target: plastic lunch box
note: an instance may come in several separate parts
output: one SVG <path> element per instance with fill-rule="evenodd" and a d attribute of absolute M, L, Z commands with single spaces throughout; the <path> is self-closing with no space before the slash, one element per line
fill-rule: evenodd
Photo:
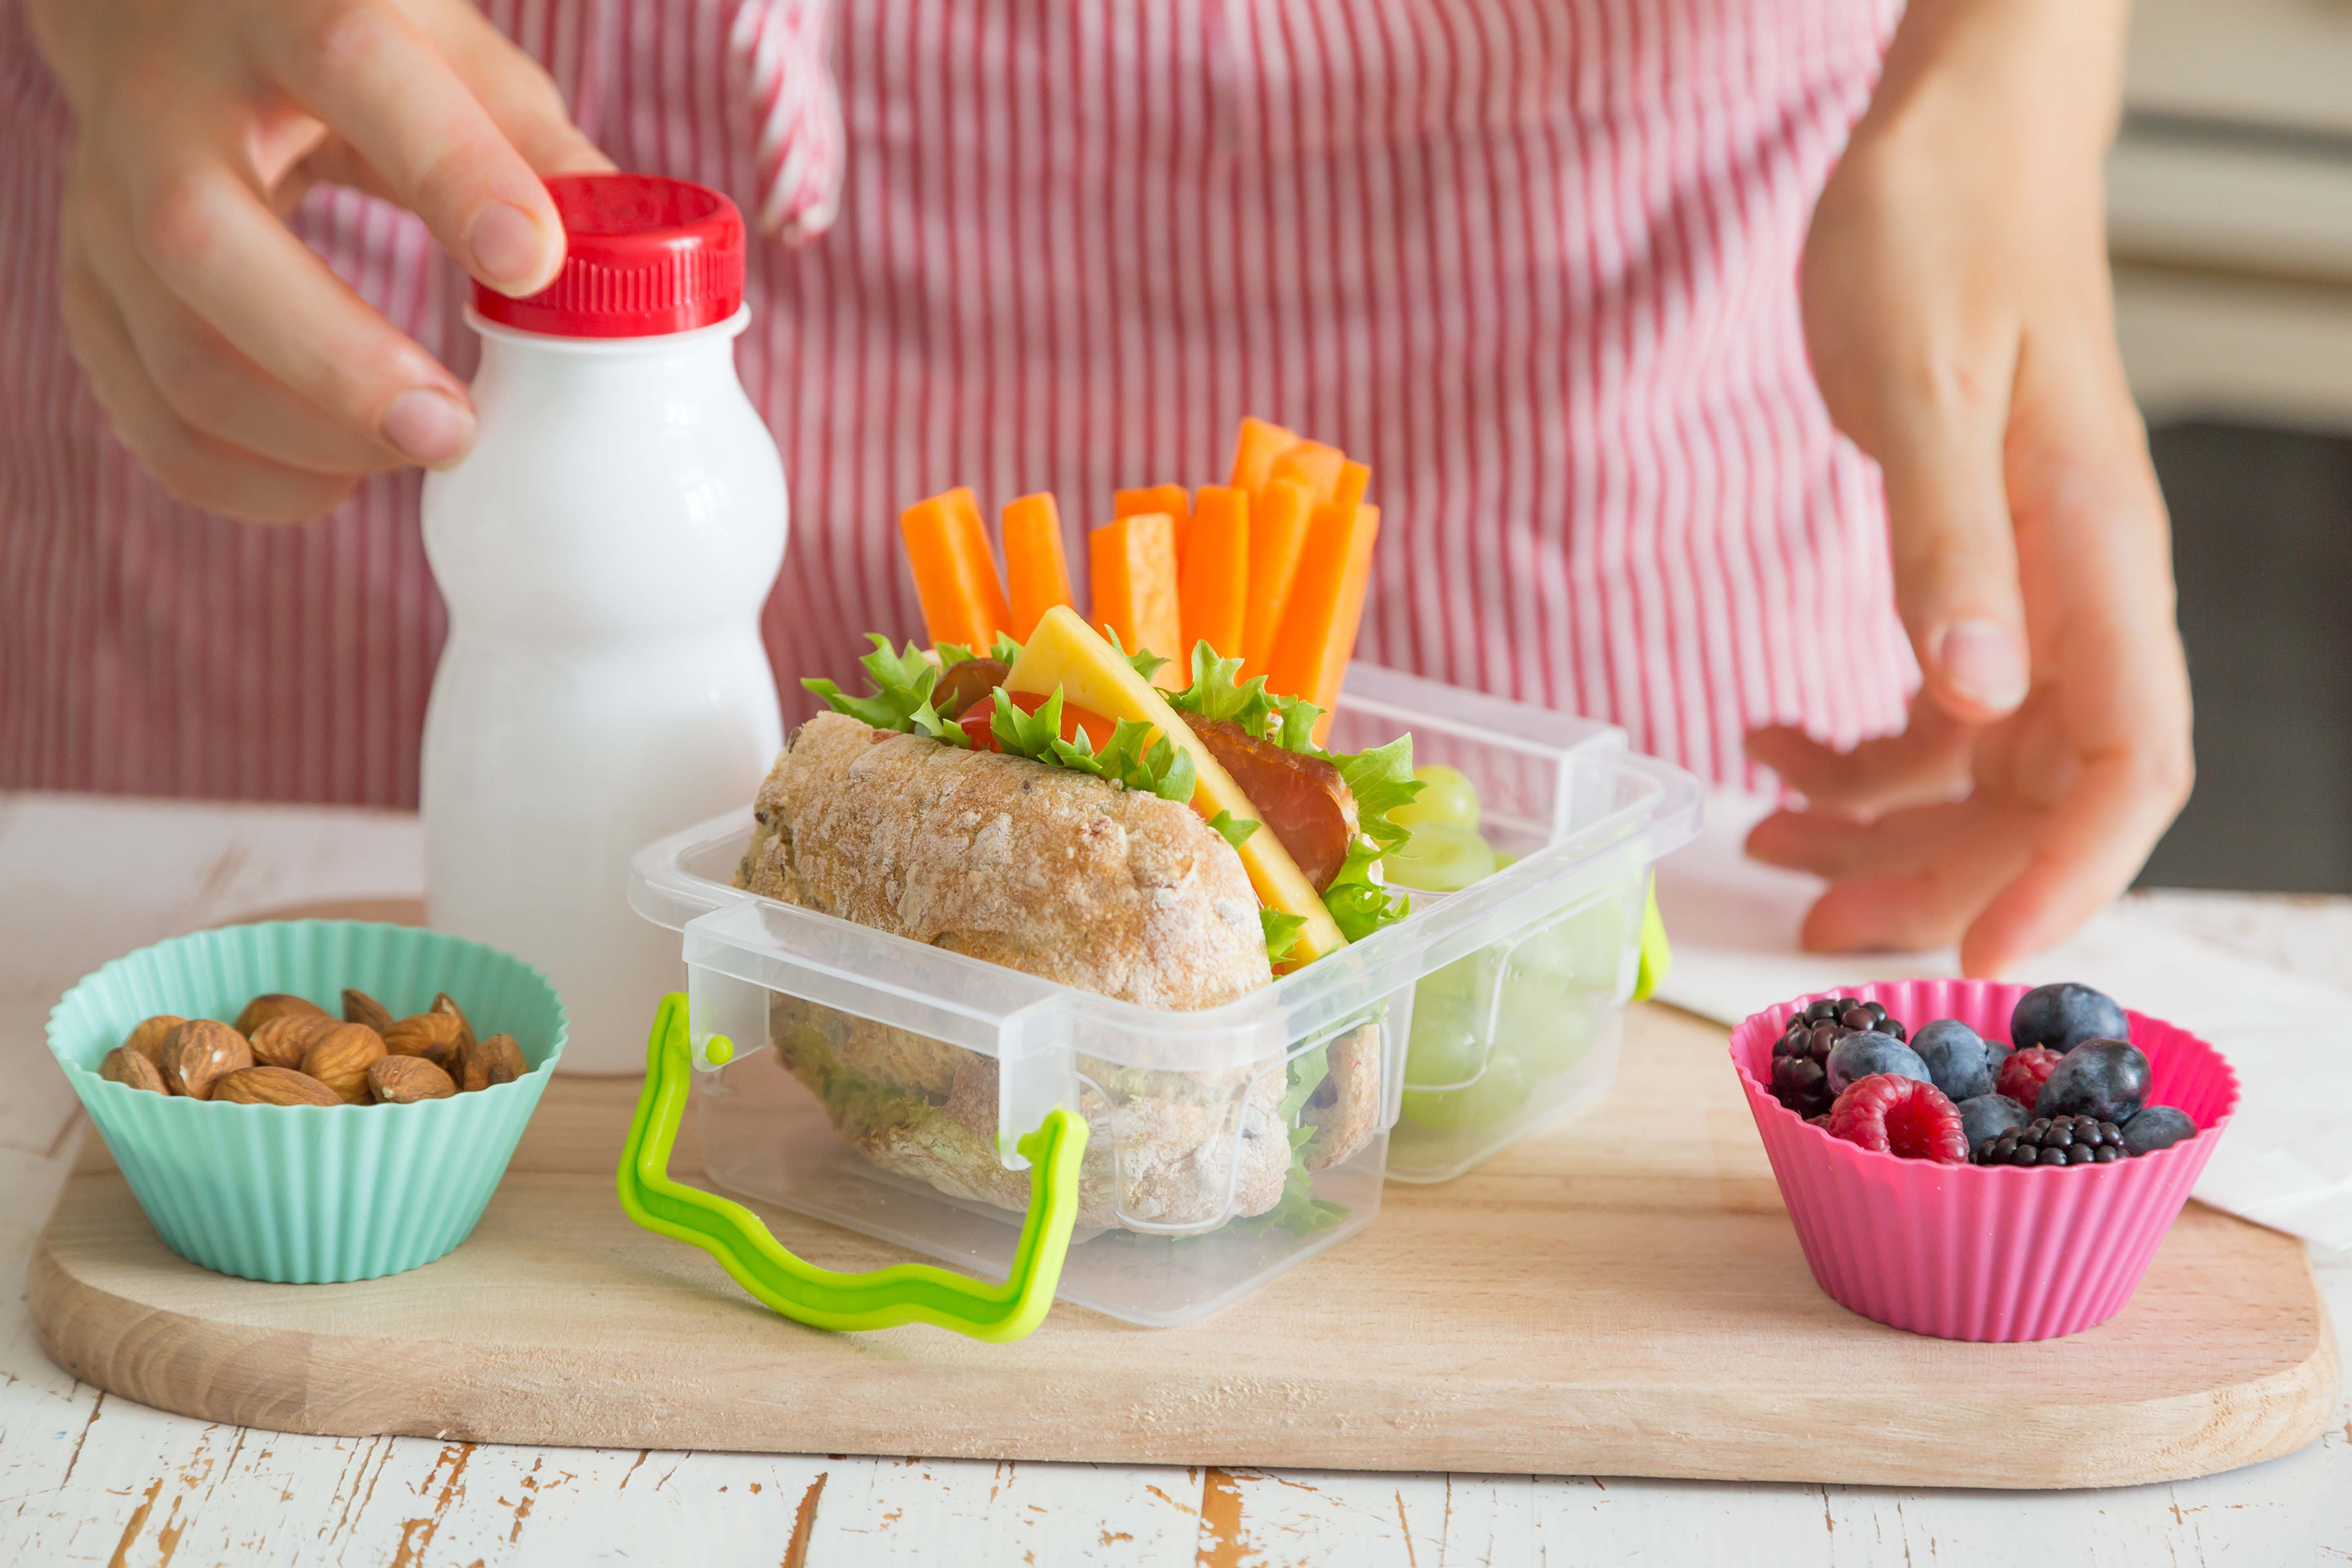
<path fill-rule="evenodd" d="M 1606 1092 L 1642 954 L 1652 864 L 1696 834 L 1701 794 L 1688 773 L 1628 751 L 1622 731 L 1361 664 L 1351 667 L 1329 744 L 1351 752 L 1412 732 L 1416 761 L 1459 767 L 1478 789 L 1483 831 L 1507 865 L 1457 894 L 1415 893 L 1410 919 L 1225 1006 L 1189 1014 L 1140 1007 L 750 894 L 730 885 L 752 826 L 748 808 L 648 846 L 632 864 L 630 903 L 642 916 L 682 932 L 689 982 L 680 1058 L 690 1062 L 707 1175 L 721 1187 L 864 1232 L 1012 1285 L 1061 1226 L 1069 1240 L 1054 1294 L 1139 1324 L 1194 1321 L 1367 1225 L 1378 1211 L 1383 1176 L 1433 1182 L 1458 1173 L 1514 1138 Z M 746 1212 L 668 1184 L 683 1201 L 734 1213 L 724 1224 L 685 1211 L 639 1218 L 729 1258 L 747 1226 L 772 1262 L 729 1266 L 753 1289 L 758 1267 L 799 1272 L 774 1289 L 806 1302 L 866 1277 L 825 1276 L 782 1253 Z M 1075 1190 L 1066 1198 L 1032 1186 L 1025 1141 L 1058 1105 L 1084 1118 Z M 660 1143 L 645 1180 L 662 1186 L 666 1152 L 656 1087 L 651 1080 L 631 1148 Z M 793 1315 L 841 1327 L 908 1320 L 810 1310 Z M 624 1202 L 656 1205 L 624 1163 Z M 971 1283 L 912 1267 L 950 1293 Z"/>

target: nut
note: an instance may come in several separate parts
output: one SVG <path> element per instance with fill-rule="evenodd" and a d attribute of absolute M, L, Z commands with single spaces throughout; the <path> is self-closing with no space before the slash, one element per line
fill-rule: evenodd
<path fill-rule="evenodd" d="M 133 1089 L 169 1093 L 161 1071 L 151 1058 L 127 1044 L 114 1049 L 103 1059 L 100 1071 L 101 1077 Z"/>
<path fill-rule="evenodd" d="M 468 1040 L 462 1019 L 446 1014 L 428 1012 L 396 1021 L 383 1037 L 387 1050 L 392 1054 L 427 1059 L 455 1079 L 461 1071 L 462 1052 Z"/>
<path fill-rule="evenodd" d="M 287 1013 L 269 1019 L 257 1027 L 248 1039 L 257 1063 L 298 1070 L 311 1044 L 326 1030 L 335 1026 L 335 1021 L 322 1014 Z"/>
<path fill-rule="evenodd" d="M 377 1103 L 404 1104 L 452 1097 L 458 1091 L 449 1075 L 424 1057 L 387 1055 L 370 1064 L 365 1076 L 371 1099 Z"/>
<path fill-rule="evenodd" d="M 213 1019 L 190 1019 L 174 1030 L 161 1052 L 161 1072 L 170 1092 L 199 1100 L 209 1100 L 214 1083 L 225 1074 L 254 1065 L 249 1043 L 242 1033 Z"/>
<path fill-rule="evenodd" d="M 477 1037 L 468 1020 L 453 998 L 446 992 L 437 993 L 429 1010 L 431 1014 L 454 1017 L 459 1026 L 461 1045 L 468 1048 L 475 1043 Z"/>
<path fill-rule="evenodd" d="M 343 1103 L 337 1094 L 321 1082 L 300 1072 L 274 1065 L 259 1065 L 224 1074 L 213 1087 L 213 1100 L 244 1104 L 336 1106 Z"/>
<path fill-rule="evenodd" d="M 348 1022 L 363 1024 L 375 1030 L 380 1036 L 388 1034 L 394 1022 L 393 1016 L 384 1005 L 364 992 L 347 988 L 341 994 L 343 1019 Z"/>
<path fill-rule="evenodd" d="M 367 1102 L 368 1067 L 387 1054 L 383 1039 L 374 1030 L 361 1023 L 337 1023 L 312 1039 L 299 1070 L 322 1083 L 345 1103 L 359 1104 Z"/>
<path fill-rule="evenodd" d="M 259 1026 L 269 1018 L 293 1013 L 325 1016 L 325 1010 L 304 998 L 288 994 L 265 994 L 253 998 L 239 1016 L 235 1026 L 238 1033 L 249 1037 Z"/>
<path fill-rule="evenodd" d="M 509 1035 L 499 1034 L 478 1041 L 473 1047 L 464 1052 L 462 1088 L 467 1092 L 514 1081 L 529 1070 L 516 1041 Z"/>
<path fill-rule="evenodd" d="M 131 1050 L 160 1068 L 160 1052 L 172 1033 L 186 1021 L 183 1016 L 159 1014 L 140 1023 L 122 1042 L 122 1048 Z"/>

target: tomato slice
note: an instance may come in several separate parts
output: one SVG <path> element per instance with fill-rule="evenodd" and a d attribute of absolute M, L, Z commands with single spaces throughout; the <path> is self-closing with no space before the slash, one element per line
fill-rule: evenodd
<path fill-rule="evenodd" d="M 1068 742 L 1082 730 L 1097 751 L 1108 744 L 1115 729 L 1111 721 L 1065 700 L 1062 714 L 1062 738 Z M 1001 752 L 992 729 L 994 705 L 992 695 L 974 702 L 958 721 L 975 750 Z M 1008 694 L 1014 705 L 1025 713 L 1035 713 L 1049 700 L 1045 697 L 1026 692 Z"/>

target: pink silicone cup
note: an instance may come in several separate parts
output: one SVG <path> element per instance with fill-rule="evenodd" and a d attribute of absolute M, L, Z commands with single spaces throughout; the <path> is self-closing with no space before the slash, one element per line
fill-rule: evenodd
<path fill-rule="evenodd" d="M 2199 1135 L 2169 1148 L 2105 1165 L 2046 1168 L 1948 1166 L 1866 1150 L 1806 1122 L 1769 1093 L 1771 1047 L 1791 1013 L 1827 994 L 1876 1000 L 1913 1032 L 1936 1018 L 1959 1018 L 1990 1040 L 2008 1041 L 2010 1016 L 2025 985 L 1971 981 L 1926 980 L 1867 985 L 1809 995 L 1749 1016 L 1731 1036 L 1730 1053 L 1811 1269 L 1825 1293 L 1853 1311 L 1893 1327 L 1950 1340 L 2021 1342 L 2067 1335 L 2105 1321 L 2128 1300 L 2238 1104 L 2238 1080 L 2226 1060 L 2208 1043 L 2163 1021 L 2129 1012 L 2132 1040 L 2151 1060 L 2150 1103 L 2176 1106 L 2199 1126 Z"/>

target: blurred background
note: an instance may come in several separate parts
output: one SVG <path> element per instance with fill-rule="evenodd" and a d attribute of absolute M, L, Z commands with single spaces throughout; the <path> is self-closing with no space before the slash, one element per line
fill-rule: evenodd
<path fill-rule="evenodd" d="M 2172 515 L 2181 621 L 2198 709 L 2196 794 L 2141 877 L 2146 886 L 2352 893 L 2352 4 L 2343 0 L 2138 0 L 2127 68 L 2126 119 L 2107 175 L 2120 340 Z"/>

